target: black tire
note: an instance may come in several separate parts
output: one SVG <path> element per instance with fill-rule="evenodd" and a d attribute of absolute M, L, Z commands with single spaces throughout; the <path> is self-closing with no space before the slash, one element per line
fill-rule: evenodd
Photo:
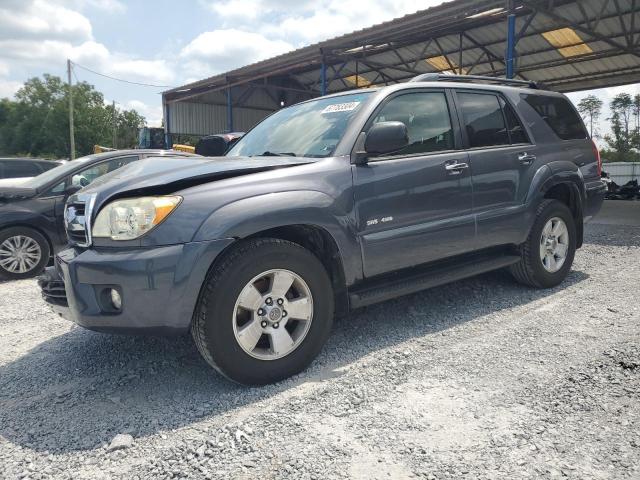
<path fill-rule="evenodd" d="M 35 276 L 42 272 L 49 260 L 50 256 L 50 248 L 47 239 L 40 233 L 36 230 L 26 227 L 12 227 L 0 231 L 0 247 L 7 239 L 18 236 L 27 237 L 36 242 L 40 249 L 40 259 L 28 272 L 20 273 L 10 271 L 2 265 L 0 265 L 0 278 L 11 280 L 30 278 Z"/>
<path fill-rule="evenodd" d="M 205 281 L 192 322 L 192 335 L 199 351 L 210 365 L 230 380 L 247 385 L 262 385 L 279 381 L 304 370 L 320 352 L 330 333 L 334 312 L 334 297 L 330 280 L 325 269 L 316 256 L 297 244 L 279 239 L 261 238 L 241 242 L 214 266 Z M 306 335 L 296 349 L 282 358 L 267 360 L 255 358 L 247 353 L 236 340 L 233 327 L 236 302 L 243 288 L 256 276 L 271 269 L 285 269 L 295 273 L 307 283 L 313 299 L 312 320 Z"/>
<path fill-rule="evenodd" d="M 574 258 L 576 247 L 576 232 L 575 221 L 571 212 L 566 205 L 556 200 L 544 200 L 538 207 L 535 220 L 527 239 L 520 247 L 521 260 L 510 267 L 510 272 L 519 283 L 536 288 L 550 288 L 558 285 L 565 279 L 571 268 Z M 553 273 L 546 270 L 540 257 L 540 244 L 543 228 L 550 219 L 556 217 L 560 218 L 566 225 L 569 237 L 568 247 L 565 261 L 561 268 Z"/>

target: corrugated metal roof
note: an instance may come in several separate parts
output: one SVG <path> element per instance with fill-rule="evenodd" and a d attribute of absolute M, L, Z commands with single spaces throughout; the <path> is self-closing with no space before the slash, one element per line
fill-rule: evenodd
<path fill-rule="evenodd" d="M 163 98 L 165 102 L 201 102 L 230 87 L 234 88 L 233 98 L 237 98 L 249 89 L 264 90 L 262 95 L 249 96 L 239 107 L 278 109 L 281 97 L 287 104 L 320 94 L 320 73 L 323 60 L 327 66 L 327 89 L 328 93 L 352 89 L 357 78 L 359 86 L 389 84 L 404 81 L 420 73 L 462 69 L 465 74 L 503 76 L 505 72 L 504 52 L 506 48 L 507 14 L 504 0 L 454 0 L 443 4 L 227 72 L 165 92 Z M 571 91 L 640 81 L 640 14 L 637 0 L 513 0 L 518 33 L 516 69 L 519 78 L 539 81 L 556 90 Z"/>

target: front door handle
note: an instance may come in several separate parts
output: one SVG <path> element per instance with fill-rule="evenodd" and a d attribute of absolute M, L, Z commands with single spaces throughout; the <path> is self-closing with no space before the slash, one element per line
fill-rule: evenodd
<path fill-rule="evenodd" d="M 536 155 L 530 154 L 526 152 L 523 152 L 518 155 L 518 159 L 521 165 L 529 165 L 533 163 L 536 159 Z"/>
<path fill-rule="evenodd" d="M 448 174 L 454 175 L 458 175 L 462 173 L 465 169 L 469 168 L 469 164 L 462 162 L 462 163 L 455 161 L 452 162 L 447 164 L 445 164 L 445 170 L 446 170 Z"/>

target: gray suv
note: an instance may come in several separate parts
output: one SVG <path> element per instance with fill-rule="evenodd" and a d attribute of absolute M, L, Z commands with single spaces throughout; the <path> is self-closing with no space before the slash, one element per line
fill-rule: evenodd
<path fill-rule="evenodd" d="M 229 379 L 246 384 L 266 384 L 300 372 L 317 356 L 328 337 L 335 314 L 495 269 L 508 268 L 518 282 L 536 288 L 554 287 L 564 280 L 583 241 L 583 224 L 599 211 L 604 194 L 599 155 L 576 111 L 564 95 L 545 90 L 529 83 L 492 78 L 446 76 L 427 74 L 403 84 L 341 93 L 314 99 L 277 111 L 246 134 L 223 158 L 140 160 L 96 181 L 70 198 L 67 207 L 69 248 L 61 252 L 40 281 L 44 296 L 63 316 L 88 329 L 100 331 L 181 333 L 189 330 L 205 360 Z"/>

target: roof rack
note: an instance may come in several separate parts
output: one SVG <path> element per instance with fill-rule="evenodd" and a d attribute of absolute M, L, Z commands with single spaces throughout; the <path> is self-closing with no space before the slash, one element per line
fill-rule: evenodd
<path fill-rule="evenodd" d="M 416 76 L 409 80 L 409 82 L 443 81 L 460 82 L 479 82 L 494 83 L 506 85 L 526 87 L 535 89 L 539 89 L 541 86 L 534 81 L 530 81 L 513 79 L 509 79 L 501 77 L 496 77 L 473 75 L 460 75 L 436 73 L 425 73 Z"/>

